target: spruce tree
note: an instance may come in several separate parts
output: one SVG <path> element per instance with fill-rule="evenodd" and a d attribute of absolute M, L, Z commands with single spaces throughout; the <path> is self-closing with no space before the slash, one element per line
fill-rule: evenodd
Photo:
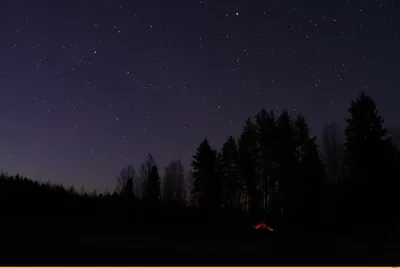
<path fill-rule="evenodd" d="M 296 198 L 296 192 L 298 191 L 296 181 L 298 166 L 297 145 L 293 123 L 289 115 L 287 110 L 283 110 L 277 121 L 277 130 L 276 135 L 277 135 L 275 151 L 276 152 L 277 164 L 276 173 L 280 191 L 282 198 L 281 208 L 283 209 L 283 221 L 287 224 L 295 220 L 292 218 L 295 217 L 296 202 L 299 202 Z"/>
<path fill-rule="evenodd" d="M 259 178 L 256 173 L 257 157 L 258 159 L 257 152 L 258 154 L 257 145 L 257 129 L 255 124 L 250 119 L 246 120 L 246 121 L 239 139 L 239 144 L 238 148 L 239 154 L 239 173 L 246 187 L 248 208 L 254 217 L 259 217 L 259 208 L 260 206 L 258 192 Z"/>
<path fill-rule="evenodd" d="M 300 113 L 295 119 L 293 123 L 294 129 L 293 137 L 294 139 L 296 150 L 295 149 L 296 161 L 296 166 L 292 167 L 296 170 L 296 175 L 292 178 L 290 186 L 292 198 L 291 204 L 292 210 L 292 221 L 296 221 L 297 225 L 303 224 L 307 205 L 306 198 L 306 185 L 309 174 L 311 169 L 316 168 L 308 164 L 306 158 L 310 143 L 309 128 L 304 117 Z"/>
<path fill-rule="evenodd" d="M 196 153 L 193 157 L 192 165 L 193 169 L 193 176 L 194 180 L 193 185 L 193 193 L 196 197 L 199 206 L 206 209 L 211 210 L 219 209 L 221 204 L 222 199 L 221 194 L 221 186 L 220 179 L 218 176 L 217 159 L 217 155 L 216 151 L 212 149 L 207 139 L 204 139 L 197 149 Z"/>
<path fill-rule="evenodd" d="M 307 139 L 304 149 L 304 154 L 300 164 L 302 173 L 300 174 L 303 176 L 301 181 L 303 184 L 302 188 L 303 192 L 303 211 L 305 219 L 304 222 L 309 230 L 315 230 L 324 226 L 326 217 L 329 212 L 327 205 L 327 182 L 326 178 L 325 167 L 320 157 L 315 137 Z"/>
<path fill-rule="evenodd" d="M 260 179 L 261 185 L 262 198 L 262 202 L 264 206 L 264 213 L 267 214 L 268 210 L 268 194 L 271 199 L 273 189 L 274 181 L 273 181 L 275 173 L 274 172 L 276 163 L 274 160 L 274 148 L 276 140 L 276 124 L 273 111 L 269 113 L 264 109 L 258 113 L 256 117 L 257 135 L 258 151 L 257 168 Z"/>
<path fill-rule="evenodd" d="M 329 124 L 324 125 L 322 136 L 322 140 L 323 160 L 326 167 L 327 175 L 331 182 L 334 187 L 341 181 L 343 173 L 342 174 L 343 162 L 344 136 L 344 132 L 341 128 L 337 123 L 334 122 Z"/>
<path fill-rule="evenodd" d="M 223 145 L 221 152 L 221 172 L 223 185 L 225 206 L 230 209 L 239 207 L 240 200 L 239 199 L 240 184 L 238 172 L 238 153 L 236 141 L 231 135 Z"/>
<path fill-rule="evenodd" d="M 351 218 L 356 225 L 367 221 L 371 223 L 376 220 L 376 212 L 380 208 L 376 206 L 379 201 L 375 197 L 378 192 L 376 187 L 383 183 L 381 176 L 382 169 L 384 165 L 382 158 L 384 154 L 384 143 L 385 129 L 383 126 L 383 119 L 379 114 L 374 101 L 363 92 L 362 92 L 356 101 L 353 101 L 349 109 L 350 116 L 347 120 L 345 146 L 346 176 L 345 187 L 346 198 L 347 216 Z"/>

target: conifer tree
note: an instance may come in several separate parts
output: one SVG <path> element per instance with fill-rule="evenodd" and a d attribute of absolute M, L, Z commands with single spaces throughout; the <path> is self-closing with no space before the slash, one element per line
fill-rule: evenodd
<path fill-rule="evenodd" d="M 158 171 L 158 169 L 156 165 L 152 165 L 148 180 L 146 186 L 146 201 L 150 204 L 154 205 L 155 203 L 156 205 L 160 198 L 160 177 Z"/>
<path fill-rule="evenodd" d="M 219 209 L 221 205 L 222 198 L 221 194 L 222 190 L 220 179 L 218 175 L 217 158 L 217 152 L 212 149 L 207 139 L 204 139 L 199 146 L 196 153 L 193 157 L 192 165 L 193 169 L 194 185 L 193 193 L 197 196 L 197 201 L 199 206 L 206 209 L 211 210 Z"/>
<path fill-rule="evenodd" d="M 231 135 L 223 145 L 221 152 L 221 173 L 223 185 L 224 195 L 224 202 L 226 206 L 230 209 L 239 207 L 239 197 L 240 184 L 238 170 L 238 153 L 236 141 Z"/>
<path fill-rule="evenodd" d="M 252 119 L 247 119 L 246 121 L 239 139 L 239 144 L 238 148 L 239 156 L 239 173 L 245 185 L 247 194 L 247 202 L 248 208 L 254 217 L 259 217 L 259 204 L 258 190 L 259 182 L 256 170 L 256 165 L 258 156 L 257 143 L 257 129 L 255 124 L 250 120 Z"/>
<path fill-rule="evenodd" d="M 356 224 L 367 221 L 371 222 L 374 221 L 374 211 L 378 211 L 377 205 L 379 201 L 374 196 L 378 192 L 376 187 L 383 182 L 381 177 L 384 166 L 382 157 L 384 154 L 384 143 L 385 129 L 383 126 L 383 119 L 379 114 L 374 101 L 362 91 L 357 100 L 352 102 L 349 110 L 350 116 L 347 120 L 345 146 L 346 176 L 345 187 L 346 198 L 347 216 L 352 218 Z"/>
<path fill-rule="evenodd" d="M 282 195 L 283 201 L 281 207 L 283 210 L 283 221 L 287 223 L 291 222 L 295 216 L 296 203 L 298 200 L 296 199 L 297 185 L 296 181 L 298 168 L 297 145 L 293 124 L 291 119 L 287 110 L 283 110 L 277 121 L 277 135 L 275 151 L 276 152 L 277 164 L 276 173 L 280 191 Z"/>
<path fill-rule="evenodd" d="M 308 125 L 305 118 L 299 113 L 294 122 L 294 126 L 296 142 L 296 152 L 298 160 L 298 176 L 293 182 L 298 189 L 298 190 L 295 194 L 297 200 L 296 205 L 297 212 L 296 215 L 296 219 L 297 223 L 306 227 L 310 230 L 314 230 L 323 226 L 328 211 L 326 195 L 327 197 L 327 185 L 325 167 L 320 157 L 316 140 L 316 137 L 311 137 Z"/>
<path fill-rule="evenodd" d="M 273 111 L 269 113 L 263 108 L 256 116 L 257 135 L 258 151 L 257 168 L 258 174 L 260 178 L 261 190 L 262 195 L 261 195 L 263 207 L 265 214 L 267 213 L 268 209 L 268 195 L 271 194 L 271 198 L 274 183 L 273 179 L 274 179 L 275 162 L 273 156 L 274 158 L 274 148 L 276 140 L 276 124 Z M 271 192 L 269 189 L 271 187 Z"/>

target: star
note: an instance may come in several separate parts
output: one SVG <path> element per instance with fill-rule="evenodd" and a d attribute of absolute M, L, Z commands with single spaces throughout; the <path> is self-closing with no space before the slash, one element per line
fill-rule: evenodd
<path fill-rule="evenodd" d="M 48 174 L 42 178 L 69 184 L 81 184 L 100 191 L 115 188 L 115 176 L 126 163 L 141 167 L 144 152 L 153 154 L 162 177 L 165 163 L 180 157 L 184 163 L 190 163 L 194 152 L 202 139 L 209 138 L 218 151 L 222 146 L 221 137 L 233 136 L 239 138 L 245 118 L 252 117 L 261 109 L 274 110 L 276 118 L 285 107 L 291 114 L 304 113 L 312 131 L 319 140 L 322 126 L 330 121 L 337 121 L 343 124 L 350 103 L 361 89 L 377 98 L 388 124 L 398 124 L 395 117 L 400 111 L 392 100 L 400 99 L 397 44 L 400 30 L 400 16 L 394 16 L 395 5 L 389 1 L 378 1 L 376 9 L 365 2 L 327 1 L 320 5 L 313 5 L 313 13 L 295 1 L 199 1 L 193 7 L 181 0 L 175 0 L 168 4 L 180 7 L 166 9 L 144 0 L 138 7 L 131 1 L 119 2 L 105 0 L 96 2 L 86 1 L 80 5 L 70 5 L 66 11 L 63 1 L 44 1 L 39 5 L 10 5 L 0 14 L 9 21 L 6 27 L 0 27 L 0 31 L 6 39 L 0 46 L 0 88 L 2 92 L 3 130 L 4 169 L 32 173 L 25 175 Z M 190 164 L 185 164 L 185 170 L 192 171 Z"/>

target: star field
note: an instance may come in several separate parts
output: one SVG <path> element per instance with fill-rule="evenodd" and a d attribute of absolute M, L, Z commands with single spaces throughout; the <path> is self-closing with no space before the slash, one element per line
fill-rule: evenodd
<path fill-rule="evenodd" d="M 362 90 L 374 97 L 388 124 L 399 126 L 397 102 L 400 98 L 399 53 L 400 37 L 400 9 L 397 1 L 353 1 L 347 0 L 329 1 L 255 1 L 249 0 L 213 1 L 209 0 L 133 1 L 92 0 L 84 1 L 10 1 L 1 1 L 0 8 L 0 89 L 1 94 L 0 117 L 2 128 L 0 139 L 0 168 L 12 173 L 20 173 L 31 178 L 101 190 L 114 190 L 116 175 L 125 164 L 132 163 L 138 168 L 147 153 L 152 153 L 160 170 L 172 159 L 180 157 L 187 168 L 191 157 L 202 138 L 208 137 L 213 146 L 220 147 L 228 135 L 238 135 L 245 119 L 252 116 L 262 108 L 279 110 L 286 107 L 293 112 L 302 112 L 309 122 L 314 135 L 320 134 L 323 124 L 334 120 L 343 124 L 350 101 Z"/>

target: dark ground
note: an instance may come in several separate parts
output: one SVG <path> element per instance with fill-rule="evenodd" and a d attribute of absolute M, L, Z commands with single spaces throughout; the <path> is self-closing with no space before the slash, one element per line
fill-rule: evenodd
<path fill-rule="evenodd" d="M 116 265 L 120 264 L 133 265 L 265 265 L 386 265 L 395 266 L 400 264 L 400 241 L 395 239 L 361 238 L 356 239 L 333 237 L 287 237 L 257 233 L 218 232 L 168 231 L 147 227 L 118 228 L 94 227 L 79 227 L 71 225 L 39 225 L 20 224 L 11 226 L 3 226 L 1 234 L 0 265 L 83 265 L 87 264 L 100 265 Z"/>

